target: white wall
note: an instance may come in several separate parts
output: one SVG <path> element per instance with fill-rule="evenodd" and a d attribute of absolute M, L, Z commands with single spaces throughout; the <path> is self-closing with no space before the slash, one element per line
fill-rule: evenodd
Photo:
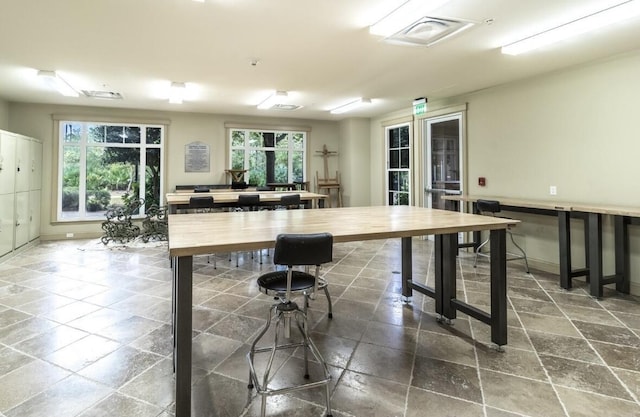
<path fill-rule="evenodd" d="M 8 102 L 2 99 L 0 99 L 0 130 L 9 130 L 9 106 Z"/>
<path fill-rule="evenodd" d="M 343 202 L 344 206 L 370 206 L 371 196 L 369 184 L 370 162 L 368 157 L 370 153 L 370 124 L 369 119 L 357 118 L 343 120 L 339 123 L 341 140 L 340 145 L 340 168 L 343 191 Z"/>
<path fill-rule="evenodd" d="M 17 103 L 10 103 L 9 108 L 9 123 L 8 130 L 43 140 L 44 159 L 43 164 L 42 226 L 41 235 L 43 239 L 56 239 L 65 238 L 66 233 L 74 233 L 75 237 L 95 237 L 101 235 L 100 222 L 79 224 L 55 223 L 55 194 L 52 190 L 53 179 L 56 174 L 53 170 L 52 159 L 55 135 L 52 114 L 59 114 L 132 120 L 136 118 L 147 119 L 161 119 L 170 121 L 167 137 L 166 150 L 165 190 L 172 192 L 177 184 L 199 184 L 228 183 L 224 173 L 227 166 L 226 140 L 224 123 L 244 123 L 266 127 L 287 126 L 292 127 L 299 126 L 312 127 L 309 136 L 308 179 L 312 181 L 316 171 L 322 171 L 322 159 L 314 156 L 316 150 L 321 150 L 324 143 L 331 149 L 339 149 L 339 129 L 338 122 L 276 118 L 261 118 L 223 115 L 168 112 L 142 111 L 123 109 L 114 109 Z M 184 173 L 184 146 L 191 141 L 201 141 L 210 145 L 211 159 L 210 163 L 211 173 Z"/>

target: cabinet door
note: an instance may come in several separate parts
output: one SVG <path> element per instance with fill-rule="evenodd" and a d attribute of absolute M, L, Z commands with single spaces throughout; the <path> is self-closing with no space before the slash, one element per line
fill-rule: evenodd
<path fill-rule="evenodd" d="M 42 173 L 43 151 L 43 147 L 42 143 L 35 140 L 30 140 L 30 176 L 29 174 L 30 185 L 29 190 L 40 190 L 42 187 Z"/>
<path fill-rule="evenodd" d="M 40 213 L 41 207 L 41 190 L 33 190 L 29 192 L 29 221 L 29 241 L 32 241 L 40 236 L 40 227 L 41 217 Z"/>
<path fill-rule="evenodd" d="M 14 239 L 14 194 L 0 194 L 0 256 L 4 255 L 12 251 Z"/>
<path fill-rule="evenodd" d="M 15 164 L 16 152 L 16 138 L 12 135 L 0 131 L 0 194 L 4 194 L 13 193 L 15 189 L 15 176 L 16 168 Z"/>
<path fill-rule="evenodd" d="M 32 167 L 30 153 L 31 142 L 28 138 L 18 137 L 16 145 L 17 152 L 16 155 L 16 185 L 15 192 L 29 191 L 29 179 Z"/>
<path fill-rule="evenodd" d="M 29 230 L 30 224 L 29 219 L 30 215 L 29 210 L 29 191 L 17 193 L 15 195 L 16 200 L 15 225 L 15 247 L 17 248 L 29 242 Z"/>

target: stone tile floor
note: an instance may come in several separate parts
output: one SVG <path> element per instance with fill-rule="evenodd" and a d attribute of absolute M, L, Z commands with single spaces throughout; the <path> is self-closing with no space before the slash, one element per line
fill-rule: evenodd
<path fill-rule="evenodd" d="M 569 292 L 560 289 L 556 275 L 539 272 L 525 274 L 520 264 L 509 263 L 509 342 L 502 353 L 491 346 L 488 326 L 460 314 L 451 326 L 437 322 L 432 300 L 417 294 L 409 305 L 402 303 L 399 293 L 400 248 L 397 240 L 336 244 L 333 263 L 325 269 L 334 303 L 334 319 L 326 318 L 327 302 L 321 295 L 312 303 L 310 317 L 312 336 L 331 368 L 334 417 L 517 416 L 640 416 L 640 299 L 608 291 L 601 301 L 589 297 L 583 283 Z M 95 241 L 44 242 L 0 263 L 0 417 L 71 416 L 95 417 L 104 416 L 172 417 L 174 411 L 174 382 L 171 363 L 170 300 L 170 270 L 165 246 L 105 248 Z M 257 292 L 254 278 L 272 268 L 267 257 L 263 266 L 243 252 L 238 269 L 222 255 L 217 258 L 217 269 L 203 257 L 196 258 L 194 282 L 193 416 L 259 416 L 260 399 L 247 390 L 248 369 L 245 356 L 251 340 L 263 324 L 272 299 Z M 323 416 L 326 410 L 322 388 L 269 398 L 267 409 L 268 416 Z M 470 302 L 487 309 L 489 284 L 486 262 L 474 270 L 470 254 L 460 254 L 458 292 Z M 414 275 L 424 280 L 432 276 L 430 241 L 414 240 Z M 282 380 L 297 380 L 302 361 L 300 353 L 278 356 Z"/>

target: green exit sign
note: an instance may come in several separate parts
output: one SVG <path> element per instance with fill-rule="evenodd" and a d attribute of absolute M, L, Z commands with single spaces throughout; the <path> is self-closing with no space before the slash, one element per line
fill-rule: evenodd
<path fill-rule="evenodd" d="M 424 97 L 420 98 L 418 98 L 413 101 L 413 106 L 414 112 L 413 110 L 414 115 L 421 115 L 426 113 L 427 111 L 427 99 Z"/>

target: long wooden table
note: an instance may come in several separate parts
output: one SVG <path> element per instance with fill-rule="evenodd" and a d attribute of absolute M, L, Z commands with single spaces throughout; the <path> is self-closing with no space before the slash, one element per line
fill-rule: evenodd
<path fill-rule="evenodd" d="M 589 281 L 590 293 L 593 297 L 603 297 L 603 285 L 615 283 L 618 291 L 628 294 L 630 290 L 630 260 L 628 226 L 632 224 L 640 224 L 640 208 L 609 205 L 592 205 L 581 203 L 549 201 L 542 200 L 487 196 L 444 196 L 443 200 L 473 203 L 473 213 L 478 212 L 476 203 L 478 199 L 498 200 L 503 209 L 509 211 L 558 216 L 560 286 L 565 289 L 572 289 L 572 277 L 586 276 Z M 615 251 L 615 274 L 604 277 L 602 263 L 603 252 L 602 237 L 602 215 L 613 215 L 615 231 L 614 247 Z M 570 220 L 573 217 L 581 219 L 584 223 L 585 244 L 584 248 L 586 264 L 584 268 L 572 269 L 571 258 L 571 235 Z M 470 246 L 476 248 L 480 241 L 479 233 L 474 233 L 473 241 Z"/>
<path fill-rule="evenodd" d="M 231 207 L 237 204 L 239 194 L 259 194 L 261 203 L 265 205 L 274 205 L 278 203 L 283 195 L 294 194 L 300 194 L 301 202 L 307 208 L 311 208 L 316 200 L 319 207 L 324 207 L 324 201 L 327 197 L 326 195 L 304 191 L 285 192 L 281 191 L 248 191 L 241 190 L 237 191 L 215 191 L 204 193 L 184 192 L 166 193 L 166 202 L 168 206 L 170 214 L 175 214 L 179 208 L 188 208 L 190 197 L 195 196 L 213 196 L 215 204 L 222 207 L 227 206 Z"/>
<path fill-rule="evenodd" d="M 191 415 L 192 294 L 193 256 L 221 252 L 254 250 L 274 246 L 276 236 L 281 233 L 305 233 L 328 232 L 333 234 L 335 243 L 354 241 L 394 238 L 401 238 L 402 274 L 402 296 L 410 298 L 414 289 L 436 300 L 436 312 L 447 319 L 455 319 L 458 310 L 490 325 L 492 342 L 499 346 L 507 344 L 506 228 L 520 221 L 448 211 L 406 206 L 382 206 L 378 207 L 332 208 L 320 210 L 292 210 L 231 213 L 210 213 L 169 216 L 169 251 L 172 258 L 175 293 L 175 319 L 176 417 L 187 417 Z M 489 229 L 491 242 L 491 299 L 490 314 L 456 299 L 456 261 L 458 233 Z M 412 281 L 412 256 L 411 237 L 435 234 L 435 288 Z"/>

